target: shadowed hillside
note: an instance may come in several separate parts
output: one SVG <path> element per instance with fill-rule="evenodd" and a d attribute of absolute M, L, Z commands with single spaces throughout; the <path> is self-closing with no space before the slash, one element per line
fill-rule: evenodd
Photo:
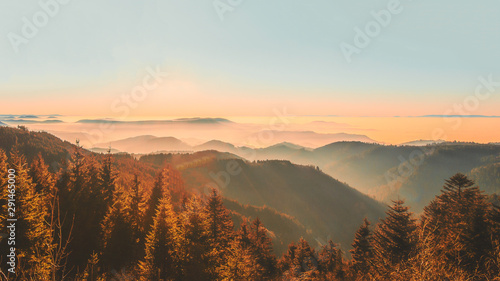
<path fill-rule="evenodd" d="M 241 159 L 218 159 L 214 157 L 198 166 L 189 167 L 181 170 L 188 187 L 202 187 L 201 193 L 209 187 L 217 186 L 225 197 L 236 200 L 241 203 L 259 206 L 268 206 L 280 212 L 291 215 L 312 232 L 316 239 L 321 240 L 331 237 L 340 242 L 344 248 L 349 248 L 349 244 L 360 221 L 365 217 L 375 221 L 383 216 L 384 206 L 371 198 L 325 174 L 315 167 L 296 165 L 288 161 L 268 161 L 248 162 Z M 140 162 L 160 163 L 167 161 L 175 165 L 171 155 L 160 154 L 143 156 Z M 233 169 L 240 172 L 230 174 Z"/>

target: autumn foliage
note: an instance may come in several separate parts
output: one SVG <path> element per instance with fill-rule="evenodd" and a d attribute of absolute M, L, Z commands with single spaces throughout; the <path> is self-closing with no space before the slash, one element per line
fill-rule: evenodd
<path fill-rule="evenodd" d="M 109 154 L 91 154 L 77 146 L 69 158 L 63 161 L 55 171 L 51 171 L 42 154 L 27 157 L 16 149 L 6 152 L 0 149 L 0 183 L 2 190 L 0 222 L 3 229 L 6 223 L 6 172 L 9 166 L 15 168 L 18 185 L 18 274 L 8 274 L 4 255 L 7 251 L 5 240 L 1 240 L 0 277 L 6 280 L 256 280 L 499 280 L 500 272 L 500 210 L 464 174 L 457 174 L 446 181 L 443 190 L 425 209 L 420 217 L 415 216 L 405 205 L 403 200 L 396 200 L 387 210 L 386 217 L 373 224 L 365 219 L 356 233 L 349 256 L 332 240 L 319 245 L 316 241 L 299 240 L 290 244 L 282 258 L 275 255 L 269 232 L 258 218 L 246 218 L 235 228 L 230 212 L 225 208 L 221 194 L 214 189 L 202 196 L 186 191 L 182 177 L 172 166 L 164 166 L 155 176 L 139 174 L 137 169 L 124 169 L 119 165 L 133 165 L 134 159 L 118 162 Z"/>

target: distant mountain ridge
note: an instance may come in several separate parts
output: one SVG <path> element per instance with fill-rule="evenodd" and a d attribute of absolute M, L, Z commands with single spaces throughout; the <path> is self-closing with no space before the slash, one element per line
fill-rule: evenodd
<path fill-rule="evenodd" d="M 211 140 L 199 145 L 192 146 L 174 137 L 158 137 L 150 135 L 144 135 L 107 142 L 94 144 L 94 147 L 103 149 L 110 146 L 114 149 L 124 152 L 142 154 L 184 150 L 189 151 L 215 150 L 223 152 L 237 153 L 243 151 L 247 151 L 252 149 L 259 150 L 263 149 L 268 151 L 288 149 L 296 150 L 301 149 L 311 151 L 312 148 L 296 144 L 286 140 L 281 141 L 280 137 L 285 137 L 289 134 L 303 134 L 308 135 L 313 138 L 319 136 L 325 140 L 333 140 L 333 142 L 350 141 L 353 139 L 358 142 L 377 143 L 377 142 L 363 135 L 355 135 L 342 133 L 336 134 L 320 134 L 313 132 L 272 132 L 276 143 L 264 148 L 253 148 L 246 146 L 238 147 L 231 143 L 218 140 Z"/>
<path fill-rule="evenodd" d="M 142 136 L 128 138 L 116 141 L 109 142 L 106 147 L 110 147 L 119 151 L 131 153 L 138 153 L 143 154 L 160 151 L 191 151 L 192 147 L 178 139 L 173 137 L 157 137 L 150 135 L 144 135 Z M 103 144 L 98 144 L 94 146 L 97 148 L 103 146 Z"/>
<path fill-rule="evenodd" d="M 83 119 L 76 122 L 77 123 L 97 124 L 101 123 L 122 124 L 139 124 L 143 125 L 150 124 L 166 124 L 179 123 L 202 124 L 210 124 L 229 123 L 233 122 L 229 120 L 224 118 L 179 118 L 181 119 L 165 120 L 152 120 L 130 121 L 121 120 L 107 119 Z"/>
<path fill-rule="evenodd" d="M 182 173 L 185 184 L 191 191 L 198 190 L 201 194 L 206 191 L 207 184 L 214 181 L 214 174 L 220 178 L 220 173 L 236 162 L 241 168 L 241 173 L 231 175 L 230 183 L 220 189 L 235 220 L 243 216 L 250 217 L 262 216 L 262 221 L 266 223 L 266 228 L 271 231 L 276 250 L 280 254 L 287 249 L 287 245 L 302 236 L 312 241 L 319 241 L 325 243 L 330 239 L 341 242 L 343 249 L 349 249 L 354 233 L 364 217 L 369 217 L 373 222 L 384 215 L 385 207 L 377 201 L 321 172 L 318 168 L 293 164 L 288 161 L 267 161 L 249 162 L 229 153 L 222 153 L 213 150 L 193 153 L 171 154 L 154 154 L 142 156 L 139 161 L 127 154 L 114 155 L 114 167 L 129 177 L 137 173 L 152 180 L 159 170 L 169 164 Z M 8 127 L 0 127 L 0 147 L 9 153 L 15 148 L 26 157 L 29 164 L 36 155 L 40 154 L 50 166 L 51 172 L 57 172 L 76 148 L 75 145 L 65 142 L 46 132 L 36 132 Z M 91 157 L 99 161 L 105 155 L 84 151 L 86 157 Z M 152 136 L 142 136 L 142 140 L 153 141 L 157 138 Z M 169 139 L 176 143 L 177 139 Z"/>
<path fill-rule="evenodd" d="M 428 145 L 445 143 L 447 141 L 441 140 L 416 140 L 414 141 L 406 142 L 399 145 L 416 146 L 423 146 Z"/>

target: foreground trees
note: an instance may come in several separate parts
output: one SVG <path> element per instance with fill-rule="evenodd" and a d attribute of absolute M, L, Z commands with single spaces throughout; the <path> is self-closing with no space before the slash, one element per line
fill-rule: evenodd
<path fill-rule="evenodd" d="M 446 181 L 443 190 L 425 209 L 420 218 L 415 217 L 401 199 L 393 202 L 387 209 L 386 217 L 373 225 L 366 219 L 355 234 L 349 261 L 337 244 L 330 240 L 324 245 L 317 245 L 302 239 L 290 244 L 286 253 L 278 260 L 273 250 L 270 232 L 258 218 L 243 218 L 243 222 L 235 229 L 230 212 L 224 207 L 222 197 L 215 189 L 200 198 L 186 191 L 177 171 L 172 167 L 158 171 L 149 181 L 142 182 L 138 175 L 129 175 L 129 181 L 118 181 L 120 175 L 111 155 L 93 155 L 77 147 L 68 160 L 56 174 L 51 172 L 41 156 L 34 157 L 30 166 L 22 155 L 14 150 L 7 154 L 0 150 L 0 185 L 2 189 L 0 204 L 0 223 L 4 229 L 7 222 L 7 171 L 11 168 L 16 170 L 17 196 L 17 263 L 18 275 L 8 274 L 4 255 L 8 250 L 5 237 L 1 237 L 0 280 L 256 280 L 497 280 L 500 275 L 500 208 L 489 202 L 487 197 L 463 174 L 457 174 Z"/>

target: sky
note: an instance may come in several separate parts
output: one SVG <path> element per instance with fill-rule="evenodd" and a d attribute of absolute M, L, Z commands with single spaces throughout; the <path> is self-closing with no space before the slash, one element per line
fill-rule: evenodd
<path fill-rule="evenodd" d="M 472 1 L 394 0 L 388 1 L 268 0 L 184 0 L 143 1 L 121 0 L 42 0 L 38 1 L 0 1 L 0 82 L 1 114 L 51 114 L 151 118 L 166 116 L 200 116 L 204 117 L 245 116 L 271 116 L 276 108 L 286 107 L 291 114 L 300 115 L 363 117 L 412 116 L 450 114 L 471 115 L 500 115 L 500 36 L 500 0 L 486 0 L 478 4 Z M 345 47 L 355 48 L 356 52 L 346 56 Z M 474 93 L 483 84 L 481 99 Z M 490 81 L 490 91 L 486 91 L 484 80 Z"/>

